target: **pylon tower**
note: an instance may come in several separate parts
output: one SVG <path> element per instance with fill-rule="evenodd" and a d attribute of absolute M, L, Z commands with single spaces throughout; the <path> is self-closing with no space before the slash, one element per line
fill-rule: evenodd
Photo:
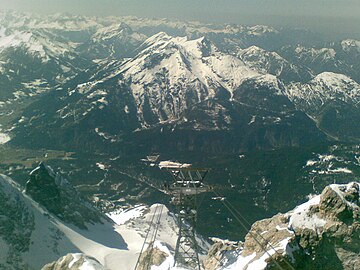
<path fill-rule="evenodd" d="M 211 188 L 205 184 L 204 179 L 209 170 L 202 168 L 180 167 L 169 167 L 167 168 L 173 177 L 173 181 L 167 188 L 170 194 L 173 195 L 172 201 L 177 207 L 177 219 L 179 230 L 175 253 L 175 260 L 174 265 L 191 267 L 191 269 L 201 270 L 201 266 L 199 258 L 199 250 L 195 235 L 197 219 L 197 195 L 201 193 L 208 192 Z"/>

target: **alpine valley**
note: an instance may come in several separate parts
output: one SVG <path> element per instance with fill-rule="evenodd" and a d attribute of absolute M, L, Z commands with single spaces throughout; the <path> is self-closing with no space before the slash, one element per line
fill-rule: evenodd
<path fill-rule="evenodd" d="M 221 196 L 216 196 L 210 192 L 199 196 L 202 202 L 198 211 L 198 239 L 206 269 L 276 269 L 276 265 L 267 262 L 269 252 L 258 251 L 250 238 L 252 231 L 261 230 L 281 252 L 275 259 L 286 270 L 285 260 L 300 269 L 357 269 L 359 262 L 360 102 L 360 41 L 354 39 L 330 40 L 308 30 L 272 27 L 261 25 L 212 24 L 132 17 L 95 17 L 66 14 L 42 15 L 0 10 L 0 174 L 0 269 L 83 269 L 134 269 L 148 221 L 162 208 L 160 237 L 156 245 L 159 260 L 157 269 L 166 269 L 172 263 L 177 231 L 170 196 L 161 192 L 162 183 L 171 180 L 171 175 L 161 167 L 170 161 L 211 168 L 206 180 Z M 245 231 L 221 203 L 225 200 L 234 205 L 250 224 L 261 219 Z M 333 258 L 324 264 L 324 255 Z"/>

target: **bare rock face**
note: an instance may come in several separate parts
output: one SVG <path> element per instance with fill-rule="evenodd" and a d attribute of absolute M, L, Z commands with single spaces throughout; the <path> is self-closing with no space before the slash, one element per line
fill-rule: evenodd
<path fill-rule="evenodd" d="M 153 247 L 146 249 L 144 253 L 142 255 L 140 259 L 139 265 L 137 269 L 142 270 L 146 270 L 150 268 L 148 267 L 155 266 L 160 266 L 166 259 L 169 255 L 166 253 L 162 251 L 157 247 Z"/>
<path fill-rule="evenodd" d="M 236 260 L 228 260 L 225 253 L 217 257 L 229 269 L 279 269 L 279 265 L 282 269 L 292 269 L 303 270 L 308 269 L 351 270 L 360 269 L 360 219 L 359 215 L 360 205 L 359 197 L 360 189 L 360 183 L 351 183 L 346 185 L 331 185 L 325 188 L 321 194 L 312 198 L 307 202 L 284 214 L 278 214 L 271 218 L 262 220 L 253 224 L 248 234 Z M 209 254 L 208 262 L 214 255 Z M 216 248 L 216 243 L 213 248 Z"/>
<path fill-rule="evenodd" d="M 352 212 L 349 205 L 345 202 L 343 198 L 338 195 L 335 190 L 334 190 L 330 187 L 326 187 L 322 194 L 320 203 L 319 207 L 319 211 L 322 215 L 326 215 L 330 218 L 333 218 L 334 220 L 339 219 L 345 221 L 350 218 L 351 220 Z"/>
<path fill-rule="evenodd" d="M 38 167 L 33 170 L 30 174 L 29 179 L 26 184 L 25 193 L 30 196 L 50 212 L 65 222 L 71 223 L 82 229 L 87 229 L 86 223 L 87 224 L 101 223 L 101 217 L 98 212 L 90 203 L 83 199 L 80 195 L 70 183 L 60 175 L 54 172 L 52 168 L 41 162 Z"/>
<path fill-rule="evenodd" d="M 204 263 L 204 268 L 208 270 L 212 270 L 221 269 L 221 267 L 225 265 L 230 261 L 235 261 L 238 256 L 238 255 L 241 250 L 241 245 L 242 243 L 235 242 L 227 240 L 223 240 L 215 238 L 213 238 L 214 243 L 210 249 L 207 258 L 204 260 L 203 265 Z"/>
<path fill-rule="evenodd" d="M 351 183 L 347 185 L 333 185 L 326 187 L 320 196 L 320 201 L 318 205 L 314 205 L 309 208 L 309 216 L 317 216 L 322 222 L 322 226 L 318 226 L 316 230 L 300 227 L 301 228 L 294 227 L 302 253 L 299 253 L 299 258 L 304 266 L 298 269 L 306 269 L 315 265 L 324 269 L 360 269 L 360 226 L 359 211 L 360 207 L 359 196 L 359 183 Z"/>
<path fill-rule="evenodd" d="M 282 241 L 284 239 L 288 239 L 292 241 L 296 238 L 293 232 L 287 229 L 287 219 L 281 214 L 279 214 L 270 219 L 265 219 L 254 223 L 252 227 L 250 233 L 246 234 L 243 252 L 244 255 L 251 255 L 255 251 L 258 253 L 264 252 L 261 246 L 265 246 Z M 254 237 L 255 234 L 259 235 L 260 233 L 261 237 Z M 267 227 L 267 230 L 262 230 Z M 283 247 L 281 247 L 281 250 L 283 250 Z"/>
<path fill-rule="evenodd" d="M 60 258 L 60 259 L 52 263 L 50 263 L 46 265 L 41 269 L 43 270 L 79 270 L 83 269 L 92 270 L 106 270 L 95 258 L 87 256 L 83 254 L 77 253 L 79 254 L 69 254 Z"/>

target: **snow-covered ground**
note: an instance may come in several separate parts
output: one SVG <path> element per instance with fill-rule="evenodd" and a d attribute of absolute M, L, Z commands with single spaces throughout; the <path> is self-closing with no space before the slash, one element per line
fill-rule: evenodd
<path fill-rule="evenodd" d="M 320 218 L 315 215 L 310 215 L 309 210 L 310 212 L 310 207 L 314 205 L 318 205 L 320 202 L 320 195 L 317 195 L 309 200 L 308 202 L 302 204 L 294 209 L 292 213 L 290 215 L 289 228 L 293 229 L 296 228 L 307 228 L 311 229 L 315 231 L 320 227 L 323 227 L 326 223 L 326 221 Z"/>
<path fill-rule="evenodd" d="M 11 179 L 5 176 L 0 176 L 0 187 L 7 194 L 14 198 L 18 198 L 21 204 L 33 214 L 34 220 L 34 228 L 31 234 L 31 244 L 28 251 L 21 254 L 22 260 L 38 270 L 47 263 L 57 260 L 61 256 L 71 253 L 83 253 L 91 256 L 95 258 L 102 264 L 110 269 L 119 269 L 114 267 L 108 267 L 110 257 L 112 265 L 119 264 L 121 265 L 122 261 L 118 259 L 120 255 L 127 251 L 128 246 L 119 232 L 117 232 L 114 224 L 109 220 L 103 219 L 103 224 L 87 225 L 89 230 L 82 230 L 69 224 L 66 224 L 51 215 L 24 193 L 19 188 Z"/>
<path fill-rule="evenodd" d="M 166 260 L 158 266 L 153 265 L 150 270 L 190 270 L 180 267 L 174 267 L 174 251 L 176 246 L 178 227 L 174 215 L 163 205 L 159 204 L 155 204 L 150 207 L 146 207 L 142 205 L 136 206 L 134 208 L 123 211 L 116 211 L 107 215 L 120 225 L 116 226 L 116 231 L 121 234 L 128 246 L 128 250 L 122 253 L 119 258 L 123 258 L 124 262 L 126 261 L 126 266 L 124 263 L 122 270 L 130 270 L 134 269 L 137 260 L 139 256 L 141 247 L 148 231 L 150 223 L 152 219 L 157 220 L 159 217 L 160 223 L 154 244 L 154 248 L 156 248 L 163 252 L 167 255 Z M 199 239 L 197 240 L 201 248 L 208 248 L 207 244 Z M 148 241 L 145 245 L 144 250 L 146 250 L 149 244 Z M 108 262 L 107 267 L 113 267 Z M 151 235 L 153 231 L 151 229 L 150 234 Z"/>
<path fill-rule="evenodd" d="M 102 223 L 92 224 L 87 224 L 88 230 L 83 230 L 63 222 L 49 213 L 37 203 L 21 191 L 20 187 L 10 178 L 0 174 L 0 192 L 2 192 L 24 207 L 24 211 L 29 213 L 33 216 L 34 226 L 31 235 L 29 250 L 25 252 L 20 253 L 22 260 L 36 269 L 39 269 L 46 264 L 55 261 L 69 253 L 75 254 L 80 253 L 93 257 L 108 270 L 132 270 L 137 262 L 145 237 L 150 226 L 151 220 L 160 220 L 155 244 L 157 248 L 166 253 L 168 257 L 164 263 L 157 268 L 151 268 L 155 270 L 168 269 L 169 266 L 173 264 L 173 252 L 175 248 L 177 237 L 177 226 L 174 217 L 165 206 L 158 204 L 153 205 L 149 207 L 142 205 L 123 211 L 119 211 L 107 214 L 111 219 L 103 217 Z M 1 251 L 0 258 L 6 259 L 9 247 L 7 242 L 0 240 L 0 247 Z M 145 250 L 150 243 L 146 243 Z M 154 232 L 153 228 L 150 234 Z"/>
<path fill-rule="evenodd" d="M 116 265 L 116 261 L 120 260 L 123 264 L 121 269 L 126 270 L 132 270 L 135 266 L 138 258 L 152 218 L 154 215 L 154 220 L 160 219 L 160 224 L 155 244 L 159 249 L 169 255 L 165 262 L 158 267 L 153 266 L 151 270 L 156 270 L 169 269 L 165 268 L 165 264 L 168 268 L 173 263 L 173 259 L 172 255 L 176 245 L 177 235 L 177 225 L 173 216 L 166 207 L 159 204 L 155 204 L 150 207 L 138 206 L 132 209 L 119 212 L 110 213 L 107 215 L 120 225 L 115 227 L 117 232 L 123 237 L 128 246 L 128 250 L 124 251 L 116 255 L 117 257 L 114 264 L 111 255 L 105 266 L 111 269 L 118 269 Z M 146 243 L 144 250 L 147 248 L 149 243 Z"/>
<path fill-rule="evenodd" d="M 140 206 L 136 206 L 133 208 L 125 210 L 120 210 L 108 213 L 107 215 L 117 224 L 119 225 L 123 225 L 124 224 L 130 220 L 143 216 L 144 212 L 147 208 L 147 207 L 143 205 L 138 205 Z"/>

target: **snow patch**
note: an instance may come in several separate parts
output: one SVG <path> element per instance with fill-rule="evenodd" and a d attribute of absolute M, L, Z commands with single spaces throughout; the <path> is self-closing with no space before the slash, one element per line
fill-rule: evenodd
<path fill-rule="evenodd" d="M 246 268 L 249 262 L 253 260 L 256 256 L 256 252 L 254 252 L 254 253 L 250 255 L 245 257 L 241 256 L 239 256 L 236 262 L 228 267 L 224 268 L 224 270 L 233 270 L 242 269 L 246 269 L 251 270 L 248 268 Z"/>
<path fill-rule="evenodd" d="M 325 223 L 326 225 L 326 220 L 320 218 L 315 214 L 311 215 L 309 211 L 310 211 L 310 207 L 314 205 L 319 205 L 320 201 L 320 195 L 317 195 L 308 201 L 295 208 L 291 213 L 290 211 L 289 229 L 306 228 L 316 231 L 320 228 L 324 227 Z"/>
<path fill-rule="evenodd" d="M 335 169 L 329 170 L 330 172 L 337 173 L 342 173 L 350 174 L 354 173 L 350 170 L 346 168 L 337 168 Z"/>
<path fill-rule="evenodd" d="M 305 166 L 307 167 L 312 166 L 318 163 L 316 162 L 318 161 L 311 160 L 309 160 L 307 161 Z"/>
<path fill-rule="evenodd" d="M 256 115 L 253 115 L 249 123 L 247 124 L 250 125 L 256 121 Z"/>
<path fill-rule="evenodd" d="M 319 155 L 319 159 L 324 162 L 334 160 L 332 159 L 336 159 L 337 158 L 333 155 Z"/>
<path fill-rule="evenodd" d="M 4 144 L 10 141 L 11 139 L 9 135 L 5 133 L 1 133 L 0 131 L 0 144 Z"/>
<path fill-rule="evenodd" d="M 191 165 L 191 164 L 175 162 L 171 161 L 162 161 L 159 163 L 159 167 L 160 169 L 165 168 L 183 168 L 190 167 Z"/>
<path fill-rule="evenodd" d="M 142 205 L 138 206 L 134 207 L 136 208 L 125 210 L 118 210 L 113 212 L 107 213 L 107 216 L 113 220 L 116 224 L 120 225 L 124 224 L 129 221 L 136 218 L 143 216 L 144 212 L 147 208 L 146 206 Z"/>
<path fill-rule="evenodd" d="M 107 168 L 107 166 L 101 163 L 96 163 L 96 166 L 101 170 L 106 170 Z"/>

